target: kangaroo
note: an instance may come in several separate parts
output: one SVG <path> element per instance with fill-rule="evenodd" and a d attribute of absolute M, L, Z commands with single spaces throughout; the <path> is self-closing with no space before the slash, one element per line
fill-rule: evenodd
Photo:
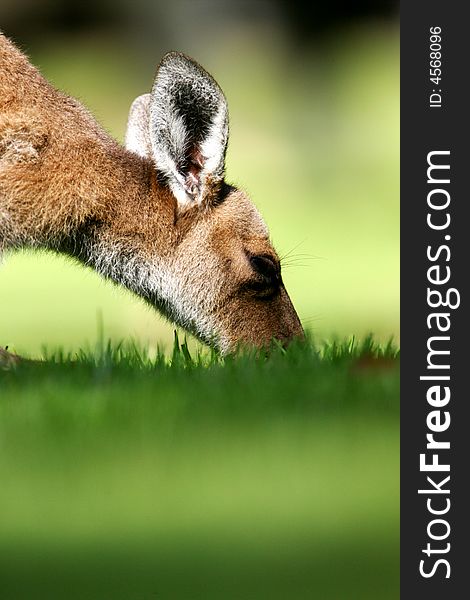
<path fill-rule="evenodd" d="M 111 138 L 78 101 L 53 88 L 15 45 L 0 33 L 0 251 L 22 247 L 43 248 L 70 256 L 137 294 L 171 320 L 225 355 L 241 345 L 264 347 L 274 338 L 286 343 L 296 336 L 303 337 L 303 329 L 282 281 L 279 259 L 270 241 L 267 227 L 246 193 L 224 181 L 225 157 L 228 139 L 228 112 L 226 100 L 216 81 L 196 62 L 182 53 L 170 52 L 161 59 L 151 91 L 135 99 L 130 109 L 124 148 Z"/>

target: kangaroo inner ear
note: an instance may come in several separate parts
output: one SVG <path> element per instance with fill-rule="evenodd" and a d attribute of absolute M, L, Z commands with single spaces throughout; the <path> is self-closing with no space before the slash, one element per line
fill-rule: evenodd
<path fill-rule="evenodd" d="M 228 138 L 228 112 L 225 98 L 220 88 L 213 78 L 198 64 L 183 54 L 173 52 L 166 55 L 160 64 L 151 94 L 150 105 L 150 140 L 157 169 L 166 180 L 181 207 L 202 203 L 211 197 L 214 190 L 218 188 L 224 177 L 225 155 Z"/>

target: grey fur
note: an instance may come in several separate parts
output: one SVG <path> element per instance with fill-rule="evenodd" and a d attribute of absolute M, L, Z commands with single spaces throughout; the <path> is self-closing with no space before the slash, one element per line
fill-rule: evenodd
<path fill-rule="evenodd" d="M 131 107 L 129 114 L 125 139 L 125 144 L 126 148 L 142 157 L 148 158 L 152 158 L 152 148 L 150 140 L 149 117 L 150 94 L 147 93 L 136 98 Z"/>
<path fill-rule="evenodd" d="M 178 199 L 183 204 L 201 201 L 205 193 L 204 186 L 209 177 L 212 182 L 222 181 L 224 174 L 226 149 L 228 138 L 228 113 L 226 101 L 222 91 L 213 78 L 197 63 L 182 53 L 170 52 L 164 56 L 160 64 L 151 93 L 150 108 L 150 136 L 157 169 L 167 180 Z"/>

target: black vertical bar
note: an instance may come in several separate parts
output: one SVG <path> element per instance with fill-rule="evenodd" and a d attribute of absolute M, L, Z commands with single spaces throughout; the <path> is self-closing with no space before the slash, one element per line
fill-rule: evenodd
<path fill-rule="evenodd" d="M 459 599 L 469 594 L 466 579 L 470 570 L 466 534 L 468 527 L 464 512 L 469 505 L 470 469 L 470 424 L 468 407 L 470 399 L 465 382 L 466 373 L 470 371 L 468 344 L 469 326 L 467 308 L 470 247 L 470 228 L 466 210 L 470 203 L 467 187 L 469 179 L 469 102 L 465 92 L 469 88 L 470 26 L 465 14 L 467 6 L 465 2 L 428 0 L 424 3 L 410 0 L 401 3 L 401 353 L 402 360 L 401 421 L 401 599 Z M 435 408 L 428 404 L 426 394 L 429 387 L 438 383 L 419 379 L 423 375 L 450 375 L 450 381 L 441 383 L 450 387 L 451 400 L 440 412 L 449 411 L 451 419 L 449 430 L 434 434 L 436 440 L 450 441 L 450 450 L 426 450 L 427 416 Z M 446 189 L 451 199 L 448 209 L 434 212 L 433 218 L 443 221 L 447 211 L 452 219 L 447 230 L 432 230 L 427 223 L 427 214 L 433 211 L 428 207 L 427 195 L 434 188 Z M 435 185 L 427 182 L 428 152 L 450 150 L 449 156 L 442 156 L 434 161 L 450 164 L 449 185 Z M 427 301 L 427 287 L 445 291 L 455 287 L 460 293 L 461 303 L 458 308 L 431 308 Z M 441 27 L 441 80 L 436 84 L 430 81 L 430 27 Z M 450 336 L 450 341 L 436 342 L 442 349 L 450 349 L 450 355 L 441 355 L 435 362 L 451 365 L 449 370 L 428 370 L 428 339 L 435 335 Z M 419 454 L 427 453 L 427 463 L 437 451 L 440 463 L 450 463 L 450 472 L 420 472 Z M 448 537 L 440 541 L 430 539 L 427 529 L 431 521 L 437 518 L 445 519 L 451 528 Z M 439 263 L 443 275 L 448 265 L 451 274 L 448 284 L 431 285 L 427 278 L 428 267 Z M 433 319 L 429 328 L 426 318 L 433 312 L 448 313 L 451 323 L 449 332 L 439 332 Z M 418 494 L 418 489 L 432 489 L 428 475 L 438 484 L 449 475 L 451 479 L 440 489 L 450 489 L 450 494 Z M 451 253 L 449 261 L 445 250 L 434 263 L 426 255 L 428 245 L 432 254 L 441 246 L 448 246 Z M 428 497 L 434 509 L 444 509 L 450 499 L 450 510 L 442 515 L 431 515 L 427 506 Z M 433 535 L 445 535 L 446 525 L 435 524 L 431 529 Z M 441 106 L 430 106 L 430 93 L 442 96 Z M 443 550 L 450 544 L 449 552 L 425 554 L 428 542 L 433 549 Z M 426 579 L 420 572 L 420 560 L 425 560 L 423 569 L 428 575 L 436 567 L 434 575 Z M 448 560 L 451 576 L 445 563 L 435 564 L 438 559 Z M 444 200 L 446 195 L 438 192 L 433 198 Z"/>

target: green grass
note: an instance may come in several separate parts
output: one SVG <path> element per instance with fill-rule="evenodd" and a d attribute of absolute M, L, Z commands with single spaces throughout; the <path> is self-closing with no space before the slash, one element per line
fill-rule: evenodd
<path fill-rule="evenodd" d="M 187 346 L 176 338 L 173 353 L 147 352 L 131 344 L 114 345 L 100 342 L 97 348 L 73 354 L 54 352 L 43 363 L 28 363 L 0 373 L 0 595 L 3 600 L 48 598 L 81 599 L 278 599 L 361 600 L 398 598 L 398 437 L 399 388 L 398 353 L 392 344 L 378 347 L 371 338 L 326 344 L 294 344 L 286 350 L 275 348 L 269 357 L 253 354 L 224 359 L 209 353 L 190 354 Z"/>

